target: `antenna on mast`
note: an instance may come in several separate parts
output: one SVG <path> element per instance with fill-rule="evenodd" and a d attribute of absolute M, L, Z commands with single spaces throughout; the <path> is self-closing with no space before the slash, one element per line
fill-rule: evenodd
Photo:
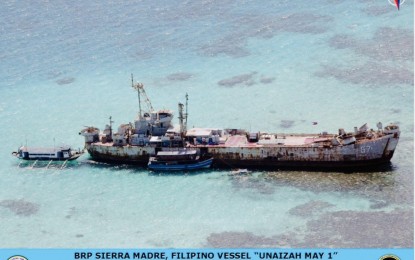
<path fill-rule="evenodd" d="M 185 118 L 183 114 L 183 106 L 185 106 L 181 103 L 178 103 L 179 115 L 178 119 L 179 117 L 180 129 L 180 134 L 183 135 L 184 131 L 185 131 L 183 121 L 184 117 Z"/>
<path fill-rule="evenodd" d="M 110 135 L 109 133 L 110 139 L 109 137 L 110 140 L 108 141 L 112 141 L 112 123 L 114 123 L 114 121 L 112 121 L 112 115 L 111 117 L 110 115 L 109 120 L 110 126 L 109 124 L 110 130 L 109 128 L 110 132 Z"/>
<path fill-rule="evenodd" d="M 187 126 L 188 112 L 188 95 L 186 92 L 186 110 L 184 116 L 185 120 L 184 127 L 184 132 L 188 131 L 187 130 Z"/>
<path fill-rule="evenodd" d="M 133 74 L 131 74 L 132 87 L 137 90 L 139 106 L 139 119 L 141 119 L 142 115 L 141 105 L 140 92 L 140 88 L 144 87 L 143 86 L 143 85 L 139 83 L 135 84 L 134 85 Z"/>
<path fill-rule="evenodd" d="M 185 113 L 183 113 L 183 109 L 184 105 L 182 103 L 178 103 L 179 115 L 180 130 L 180 134 L 182 135 L 187 131 L 187 127 L 188 109 L 188 95 L 186 92 L 186 109 Z"/>

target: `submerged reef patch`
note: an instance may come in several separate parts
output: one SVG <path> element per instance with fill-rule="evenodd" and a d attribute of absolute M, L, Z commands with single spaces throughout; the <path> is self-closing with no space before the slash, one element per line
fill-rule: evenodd
<path fill-rule="evenodd" d="M 218 83 L 218 85 L 228 87 L 233 87 L 237 85 L 248 86 L 254 85 L 255 83 L 253 76 L 258 72 L 250 72 L 252 73 L 243 74 L 239 75 L 229 78 L 221 80 Z"/>
<path fill-rule="evenodd" d="M 371 200 L 371 203 L 370 208 L 373 209 L 379 209 L 389 206 L 389 203 L 387 201 L 381 200 Z"/>
<path fill-rule="evenodd" d="M 329 41 L 329 46 L 339 49 L 343 49 L 348 48 L 354 51 L 360 55 L 364 55 L 379 61 L 390 60 L 413 60 L 414 52 L 414 44 L 413 39 L 414 35 L 411 30 L 398 28 L 386 27 L 381 27 L 376 31 L 371 39 L 367 40 L 357 39 L 351 35 L 343 34 L 339 34 L 332 37 Z"/>
<path fill-rule="evenodd" d="M 405 69 L 393 67 L 379 63 L 372 62 L 361 65 L 357 65 L 353 67 L 347 68 L 340 68 L 334 65 L 324 65 L 321 70 L 315 73 L 316 76 L 321 77 L 333 77 L 341 81 L 348 83 L 367 85 L 372 86 L 376 86 L 380 85 L 385 86 L 390 86 L 396 84 L 404 84 L 413 85 L 414 83 L 413 79 L 414 75 L 412 71 Z"/>
<path fill-rule="evenodd" d="M 371 39 L 359 39 L 347 34 L 338 34 L 329 39 L 329 45 L 336 49 L 347 49 L 353 51 L 358 55 L 367 56 L 370 60 L 363 64 L 358 64 L 353 67 L 342 68 L 342 66 L 334 64 L 322 65 L 322 69 L 314 74 L 319 77 L 333 77 L 341 81 L 348 83 L 377 86 L 376 85 L 386 86 L 397 84 L 407 84 L 413 86 L 414 82 L 413 65 L 404 62 L 413 62 L 414 51 L 413 32 L 407 29 L 387 27 L 380 27 L 373 35 Z M 400 63 L 395 63 L 395 61 L 403 61 Z M 396 66 L 390 63 L 394 62 Z"/>
<path fill-rule="evenodd" d="M 223 232 L 221 233 L 212 233 L 207 239 L 207 247 L 220 248 L 244 248 L 263 247 L 261 248 L 268 247 L 274 247 L 278 244 L 278 240 L 274 238 L 270 238 L 268 237 L 255 235 L 250 232 Z"/>
<path fill-rule="evenodd" d="M 312 215 L 313 215 L 327 208 L 336 206 L 332 204 L 324 201 L 313 201 L 315 200 L 299 205 L 295 207 L 294 207 L 288 211 L 290 214 L 300 216 L 306 217 Z"/>
<path fill-rule="evenodd" d="M 40 206 L 37 204 L 20 199 L 21 200 L 4 200 L 0 201 L 0 207 L 3 207 L 8 209 L 17 215 L 22 216 L 29 216 L 37 213 L 39 209 Z"/>
<path fill-rule="evenodd" d="M 251 86 L 257 84 L 258 79 L 257 76 L 257 72 L 254 71 L 254 72 L 242 74 L 225 79 L 218 81 L 218 85 L 221 86 L 227 87 L 242 86 Z M 275 79 L 274 77 L 266 77 L 263 74 L 259 80 L 260 83 L 264 84 L 268 84 L 272 83 Z"/>
<path fill-rule="evenodd" d="M 327 247 L 362 247 L 373 248 L 377 247 L 386 248 L 394 247 L 405 248 L 409 248 L 413 246 L 413 229 L 407 227 L 413 227 L 413 212 L 409 210 L 405 211 L 397 210 L 393 212 L 376 211 L 372 212 L 347 211 L 325 212 L 316 219 L 309 220 L 304 228 L 295 228 L 296 232 L 290 231 L 285 233 L 272 236 L 257 235 L 250 232 L 240 232 L 230 231 L 210 234 L 207 238 L 205 247 L 222 248 L 243 248 L 290 247 L 300 247 L 304 248 Z M 322 208 L 331 207 L 331 204 L 322 203 Z M 306 213 L 301 211 L 301 215 Z"/>
<path fill-rule="evenodd" d="M 65 85 L 73 83 L 75 80 L 75 78 L 71 77 L 66 77 L 68 78 L 64 78 L 57 80 L 56 79 L 56 83 L 59 85 Z"/>
<path fill-rule="evenodd" d="M 222 38 L 211 40 L 213 41 L 198 48 L 198 53 L 202 56 L 206 56 L 210 57 L 217 56 L 221 54 L 229 56 L 233 58 L 242 58 L 251 54 L 246 46 L 248 38 L 256 38 L 269 39 L 283 32 L 290 32 L 308 34 L 318 34 L 326 32 L 328 28 L 327 25 L 334 19 L 330 16 L 308 13 L 295 13 L 293 14 L 284 14 L 263 16 L 250 14 L 248 15 L 239 15 L 234 17 L 230 17 L 229 22 L 231 25 L 232 29 L 230 29 L 231 33 Z"/>
<path fill-rule="evenodd" d="M 397 109 L 393 108 L 389 110 L 392 112 L 390 113 L 397 114 L 401 113 L 401 109 Z"/>
<path fill-rule="evenodd" d="M 412 190 L 413 182 L 411 171 L 403 173 L 404 178 L 398 180 L 389 167 L 385 168 L 383 173 L 381 169 L 375 172 L 356 172 L 352 173 L 328 172 L 283 171 L 267 172 L 263 173 L 258 178 L 263 178 L 263 182 L 267 183 L 276 189 L 279 187 L 292 187 L 307 191 L 320 192 L 333 192 L 357 196 L 371 200 L 375 197 L 377 201 L 384 201 L 381 203 L 393 204 L 405 207 L 413 205 L 413 195 L 409 192 Z"/>
<path fill-rule="evenodd" d="M 184 73 L 174 73 L 167 76 L 166 78 L 171 81 L 185 81 L 193 77 L 193 74 L 189 73 L 188 73 L 182 72 Z"/>
<path fill-rule="evenodd" d="M 294 125 L 295 121 L 291 120 L 281 120 L 280 125 L 281 128 L 285 128 L 286 129 L 290 128 Z"/>
<path fill-rule="evenodd" d="M 234 188 L 238 190 L 243 189 L 248 189 L 253 190 L 257 193 L 264 195 L 269 195 L 275 193 L 275 186 L 269 184 L 269 183 L 265 182 L 261 179 L 250 175 L 232 175 L 231 178 L 231 182 Z"/>
<path fill-rule="evenodd" d="M 389 59 L 394 60 L 398 59 L 407 60 L 413 60 L 414 54 L 414 34 L 412 30 L 404 29 L 400 28 L 382 27 L 377 30 L 373 38 L 373 42 L 376 43 L 374 46 L 366 46 L 366 48 L 362 48 L 367 54 L 373 58 L 380 60 Z"/>
<path fill-rule="evenodd" d="M 239 58 L 248 56 L 251 54 L 248 49 L 244 45 L 246 44 L 242 41 L 235 41 L 235 39 L 231 37 L 225 37 L 214 42 L 206 45 L 201 46 L 198 51 L 201 56 L 205 56 L 212 57 L 217 56 L 222 54 L 234 58 Z"/>
<path fill-rule="evenodd" d="M 379 16 L 396 11 L 394 9 L 387 5 L 382 5 L 380 6 L 370 6 L 363 9 L 364 12 L 369 15 L 374 16 Z"/>
<path fill-rule="evenodd" d="M 318 219 L 314 220 L 310 220 L 307 224 L 307 233 L 303 246 L 308 247 L 327 247 L 327 245 L 334 247 L 366 247 L 370 248 L 375 247 L 412 247 L 414 242 L 413 239 L 414 236 L 412 228 L 414 224 L 412 211 L 404 211 L 396 210 L 390 213 L 384 212 L 375 212 L 342 211 L 327 213 L 323 215 Z"/>
<path fill-rule="evenodd" d="M 142 60 L 145 60 L 153 58 L 156 55 L 150 51 L 153 51 L 149 49 L 149 50 L 140 49 L 135 52 L 135 57 L 136 57 Z"/>
<path fill-rule="evenodd" d="M 275 77 L 261 77 L 260 82 L 264 84 L 269 84 L 275 81 Z"/>

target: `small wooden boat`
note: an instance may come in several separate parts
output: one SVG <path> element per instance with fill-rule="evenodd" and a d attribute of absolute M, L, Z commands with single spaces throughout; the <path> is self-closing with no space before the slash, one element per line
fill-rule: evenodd
<path fill-rule="evenodd" d="M 67 161 L 74 160 L 80 157 L 84 152 L 80 150 L 74 152 L 69 146 L 49 147 L 31 147 L 23 146 L 18 149 L 18 151 L 12 152 L 12 156 L 13 155 L 20 159 L 27 160 L 38 160 Z"/>
<path fill-rule="evenodd" d="M 190 149 L 182 148 L 172 151 L 159 151 L 156 156 L 151 156 L 148 165 L 149 169 L 157 171 L 177 171 L 196 170 L 208 168 L 212 165 L 213 158 L 202 158 L 198 153 L 197 149 Z"/>

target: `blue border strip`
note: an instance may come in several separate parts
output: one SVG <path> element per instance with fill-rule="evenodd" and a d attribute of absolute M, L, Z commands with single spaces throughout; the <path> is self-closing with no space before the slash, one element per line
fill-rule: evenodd
<path fill-rule="evenodd" d="M 315 260 L 383 260 L 381 258 L 392 254 L 393 258 L 388 258 L 388 260 L 414 260 L 414 249 L 315 249 L 82 249 L 78 249 L 0 249 L 0 260 L 39 260 L 64 260 L 95 259 L 129 259 L 162 260 L 204 260 L 208 259 L 223 260 L 243 260 L 247 259 L 256 260 L 295 259 L 306 260 L 310 259 Z"/>

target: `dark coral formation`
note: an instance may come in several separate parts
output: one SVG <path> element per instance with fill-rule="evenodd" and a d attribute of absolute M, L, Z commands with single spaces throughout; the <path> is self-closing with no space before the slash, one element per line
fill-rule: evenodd
<path fill-rule="evenodd" d="M 334 205 L 330 203 L 323 201 L 311 201 L 304 204 L 299 205 L 295 207 L 294 207 L 288 211 L 290 214 L 305 217 L 313 215 L 322 211 L 327 208 L 333 207 Z"/>
<path fill-rule="evenodd" d="M 59 85 L 65 85 L 73 83 L 75 80 L 75 78 L 71 77 L 66 77 L 68 78 L 64 78 L 57 80 L 56 79 L 56 83 Z"/>
<path fill-rule="evenodd" d="M 291 120 L 281 120 L 280 125 L 281 128 L 285 128 L 286 129 L 290 128 L 294 125 L 295 121 Z"/>
<path fill-rule="evenodd" d="M 255 82 L 253 78 L 253 76 L 257 73 L 255 72 L 250 72 L 252 73 L 248 73 L 239 75 L 229 78 L 221 80 L 218 83 L 218 85 L 227 87 L 242 86 L 250 86 L 256 83 Z"/>
<path fill-rule="evenodd" d="M 413 239 L 413 229 L 407 227 L 413 227 L 413 211 L 401 211 L 397 210 L 389 213 L 385 212 L 367 212 L 345 211 L 327 213 L 319 219 L 309 221 L 307 225 L 307 235 L 303 246 L 318 247 L 325 247 L 329 246 L 338 247 L 362 247 L 375 248 L 412 247 L 414 242 Z"/>
<path fill-rule="evenodd" d="M 222 248 L 243 248 L 266 247 L 274 247 L 278 244 L 278 240 L 274 238 L 270 238 L 263 236 L 257 236 L 250 232 L 223 232 L 221 233 L 212 233 L 207 239 L 207 247 Z"/>
<path fill-rule="evenodd" d="M 313 248 L 342 247 L 351 248 L 355 247 L 362 248 L 409 248 L 413 246 L 413 229 L 407 227 L 413 227 L 413 215 L 412 211 L 401 211 L 397 210 L 393 212 L 371 212 L 341 211 L 325 213 L 318 218 L 308 221 L 304 231 L 294 233 L 290 231 L 286 233 L 269 237 L 255 234 L 248 232 L 231 232 L 213 233 L 208 236 L 206 247 L 223 248 L 243 248 L 292 247 Z M 322 205 L 324 207 L 331 205 Z"/>
<path fill-rule="evenodd" d="M 181 72 L 182 73 L 177 73 L 171 74 L 167 76 L 167 79 L 171 81 L 185 81 L 193 77 L 193 74 L 189 73 Z"/>
<path fill-rule="evenodd" d="M 22 216 L 30 216 L 37 213 L 39 209 L 40 206 L 37 204 L 23 200 L 24 199 L 20 199 L 18 200 L 4 200 L 0 201 L 0 207 L 3 207 L 8 209 L 17 215 Z"/>

